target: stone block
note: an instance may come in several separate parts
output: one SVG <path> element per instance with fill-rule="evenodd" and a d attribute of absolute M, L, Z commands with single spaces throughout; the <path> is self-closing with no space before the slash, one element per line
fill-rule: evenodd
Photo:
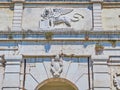
<path fill-rule="evenodd" d="M 97 9 L 100 10 L 101 10 L 101 4 L 100 3 L 97 3 L 93 4 L 93 10 Z"/>
<path fill-rule="evenodd" d="M 12 2 L 25 2 L 25 0 L 12 0 Z"/>
<path fill-rule="evenodd" d="M 107 65 L 93 65 L 93 72 L 98 72 L 105 73 L 109 72 L 109 69 Z"/>
<path fill-rule="evenodd" d="M 23 3 L 15 3 L 15 6 L 23 6 Z M 23 0 L 19 0 L 21 1 Z M 24 1 L 25 1 L 26 0 L 24 0 Z"/>
<path fill-rule="evenodd" d="M 13 74 L 9 73 L 6 73 L 5 76 L 3 84 L 3 87 L 16 87 L 17 88 L 18 87 L 19 89 L 20 83 L 20 75 L 19 74 L 11 73 Z M 12 88 L 12 90 L 13 90 L 13 89 Z"/>
<path fill-rule="evenodd" d="M 22 10 L 18 10 L 20 9 L 16 10 L 15 9 L 14 13 L 22 13 L 24 11 Z"/>
<path fill-rule="evenodd" d="M 104 73 L 94 73 L 94 86 L 95 88 L 99 87 L 104 88 L 109 88 L 110 86 L 110 81 L 111 83 L 110 79 L 110 75 L 107 73 L 102 74 Z"/>
<path fill-rule="evenodd" d="M 21 20 L 23 18 L 20 16 L 21 17 L 17 16 L 16 17 L 15 16 L 13 20 Z"/>
<path fill-rule="evenodd" d="M 20 65 L 21 63 L 22 62 L 18 61 L 10 62 L 12 61 L 8 61 L 7 60 L 6 65 Z"/>
<path fill-rule="evenodd" d="M 94 90 L 112 90 L 109 88 L 94 88 Z"/>
<path fill-rule="evenodd" d="M 10 61 L 15 61 L 13 60 L 17 61 L 21 59 L 22 59 L 22 55 L 5 55 L 5 60 Z"/>
<path fill-rule="evenodd" d="M 4 88 L 1 90 L 19 90 L 19 88 Z"/>
<path fill-rule="evenodd" d="M 15 5 L 14 10 L 22 10 L 24 8 L 21 6 L 16 6 Z"/>
<path fill-rule="evenodd" d="M 20 24 L 21 24 L 21 20 L 14 20 L 13 23 Z"/>
<path fill-rule="evenodd" d="M 108 61 L 109 57 L 108 55 L 92 55 L 92 57 L 91 58 L 96 61 L 105 61 L 105 63 L 107 59 Z"/>
<path fill-rule="evenodd" d="M 5 73 L 20 73 L 20 65 L 7 65 L 5 68 Z"/>
<path fill-rule="evenodd" d="M 95 20 L 101 20 L 101 17 L 94 17 Z"/>
<path fill-rule="evenodd" d="M 17 16 L 22 16 L 22 13 L 14 13 L 14 17 Z"/>
<path fill-rule="evenodd" d="M 21 26 L 16 27 L 18 26 L 13 26 L 12 31 L 21 31 Z"/>
<path fill-rule="evenodd" d="M 103 2 L 103 0 L 91 0 L 91 2 Z"/>

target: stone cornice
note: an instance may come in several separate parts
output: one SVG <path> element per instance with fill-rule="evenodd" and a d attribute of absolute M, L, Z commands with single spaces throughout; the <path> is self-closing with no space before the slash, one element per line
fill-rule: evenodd
<path fill-rule="evenodd" d="M 11 1 L 16 3 L 17 2 L 25 2 L 25 0 L 13 0 Z"/>

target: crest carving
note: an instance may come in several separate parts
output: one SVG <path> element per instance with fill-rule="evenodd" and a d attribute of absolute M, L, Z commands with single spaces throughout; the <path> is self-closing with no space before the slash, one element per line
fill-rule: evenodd
<path fill-rule="evenodd" d="M 63 61 L 62 57 L 61 57 L 58 55 L 56 55 L 55 58 L 52 59 L 51 64 L 51 71 L 54 77 L 59 77 L 63 69 Z"/>

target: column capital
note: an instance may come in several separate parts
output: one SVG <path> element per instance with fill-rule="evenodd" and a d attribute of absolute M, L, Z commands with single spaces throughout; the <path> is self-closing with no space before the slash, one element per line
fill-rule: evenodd
<path fill-rule="evenodd" d="M 25 0 L 12 0 L 12 2 L 25 2 Z"/>
<path fill-rule="evenodd" d="M 105 1 L 103 0 L 91 0 L 91 2 L 96 3 Z"/>

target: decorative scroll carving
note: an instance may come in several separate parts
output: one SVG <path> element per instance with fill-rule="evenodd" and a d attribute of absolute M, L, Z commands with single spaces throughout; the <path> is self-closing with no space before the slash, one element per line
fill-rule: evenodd
<path fill-rule="evenodd" d="M 117 74 L 113 76 L 113 83 L 117 90 L 120 90 L 120 73 L 115 73 Z"/>
<path fill-rule="evenodd" d="M 63 69 L 63 61 L 62 57 L 61 57 L 58 55 L 57 54 L 53 60 L 52 58 L 51 65 L 51 71 L 54 77 L 59 77 Z"/>

